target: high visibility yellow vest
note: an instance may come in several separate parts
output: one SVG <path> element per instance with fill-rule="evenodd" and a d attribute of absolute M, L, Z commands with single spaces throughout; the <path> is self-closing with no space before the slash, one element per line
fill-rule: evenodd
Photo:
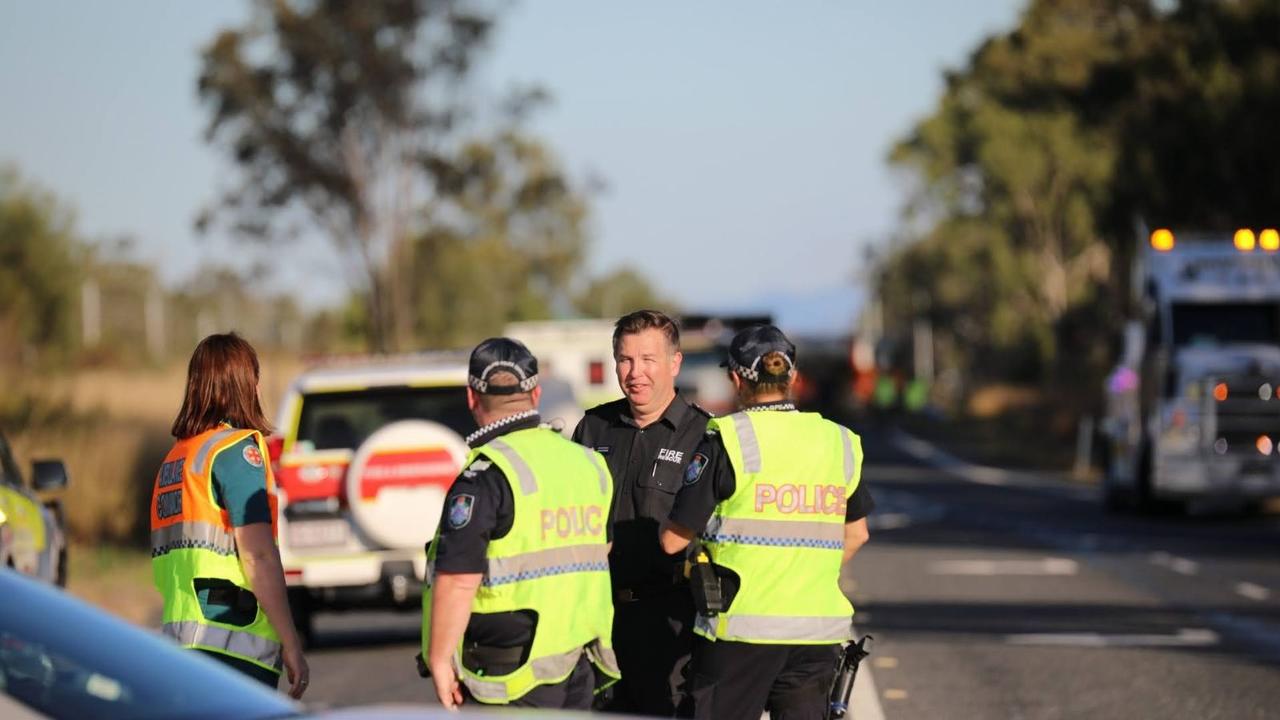
<path fill-rule="evenodd" d="M 270 504 L 272 531 L 276 536 L 276 502 L 273 477 L 262 436 L 256 431 L 220 427 L 177 442 L 165 458 L 155 481 L 151 506 L 151 534 L 153 579 L 164 601 L 162 632 L 184 646 L 218 652 L 279 672 L 282 664 L 280 639 L 260 606 L 252 623 L 240 626 L 213 621 L 204 616 L 194 584 L 197 579 L 226 580 L 238 587 L 253 591 L 241 568 L 228 512 L 216 503 L 211 469 L 218 454 L 249 437 L 255 438 L 266 472 L 266 487 Z"/>
<path fill-rule="evenodd" d="M 764 411 L 741 412 L 711 420 L 708 427 L 718 431 L 735 473 L 735 493 L 719 504 L 701 537 L 715 564 L 736 572 L 741 585 L 728 610 L 715 616 L 698 616 L 694 631 L 707 638 L 766 644 L 821 644 L 842 642 L 852 638 L 852 606 L 838 586 L 842 562 L 846 502 L 860 482 L 862 453 L 860 439 L 852 432 L 813 413 Z"/>
<path fill-rule="evenodd" d="M 479 702 L 500 704 L 515 701 L 537 686 L 559 683 L 568 678 L 584 652 L 605 680 L 598 691 L 621 678 L 611 642 L 613 616 L 606 525 L 612 494 L 612 479 L 601 455 L 569 441 L 553 431 L 539 428 L 514 431 L 471 451 L 467 463 L 482 457 L 501 469 L 511 487 L 514 500 L 514 522 L 509 534 L 488 544 L 487 567 L 471 611 L 475 613 L 534 611 L 538 622 L 526 663 L 505 676 L 480 675 L 466 669 L 461 662 L 461 643 L 452 661 L 461 681 Z M 422 641 L 424 658 L 429 653 L 431 589 L 424 590 Z M 433 542 L 428 561 L 432 568 L 437 544 Z"/>

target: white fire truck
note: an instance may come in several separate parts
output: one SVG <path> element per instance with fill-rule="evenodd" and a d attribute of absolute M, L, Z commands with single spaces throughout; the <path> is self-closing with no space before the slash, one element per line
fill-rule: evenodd
<path fill-rule="evenodd" d="M 1210 501 L 1216 503 L 1249 504 L 1280 493 L 1280 238 L 1274 228 L 1217 234 L 1178 233 L 1162 228 L 1150 233 L 1149 241 L 1136 254 L 1132 280 L 1134 317 L 1126 324 L 1122 355 L 1106 386 L 1104 501 L 1109 509 L 1144 508 L 1156 502 Z"/>

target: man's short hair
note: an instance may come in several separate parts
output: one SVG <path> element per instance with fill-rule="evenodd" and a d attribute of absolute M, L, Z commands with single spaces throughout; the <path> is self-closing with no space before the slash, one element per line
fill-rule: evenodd
<path fill-rule="evenodd" d="M 614 354 L 617 354 L 621 338 L 625 335 L 637 334 L 648 329 L 657 329 L 665 336 L 673 351 L 679 350 L 680 344 L 678 325 L 671 317 L 660 311 L 645 309 L 635 311 L 623 316 L 616 322 L 612 340 Z"/>

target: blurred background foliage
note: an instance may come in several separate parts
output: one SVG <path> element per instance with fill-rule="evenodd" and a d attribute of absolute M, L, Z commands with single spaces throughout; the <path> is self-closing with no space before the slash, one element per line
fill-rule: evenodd
<path fill-rule="evenodd" d="M 1220 230 L 1274 225 L 1280 201 L 1280 143 L 1274 129 L 1280 102 L 1280 5 L 1271 0 L 1152 2 L 1144 0 L 1032 0 L 1014 30 L 987 38 L 962 67 L 946 74 L 946 88 L 936 107 L 893 146 L 888 160 L 908 178 L 911 187 L 900 232 L 877 262 L 873 282 L 883 304 L 884 327 L 905 335 L 918 317 L 932 321 L 939 368 L 950 368 L 970 389 L 994 381 L 1028 383 L 1051 392 L 1054 406 L 1083 411 L 1100 403 L 1101 378 L 1115 358 L 1114 341 L 1124 316 L 1130 268 L 1139 217 L 1151 225 Z"/>
<path fill-rule="evenodd" d="M 0 169 L 0 388 L 0 422 L 23 454 L 65 456 L 78 487 L 68 511 L 74 533 L 81 539 L 143 538 L 137 507 L 164 449 L 190 348 L 205 334 L 235 327 L 264 352 L 264 400 L 272 404 L 304 358 L 317 354 L 467 346 L 513 320 L 615 315 L 638 306 L 673 307 L 653 291 L 642 268 L 615 268 L 593 278 L 585 270 L 591 244 L 591 204 L 600 184 L 571 176 L 527 122 L 549 98 L 541 88 L 520 88 L 490 108 L 468 90 L 468 75 L 489 44 L 502 7 L 480 2 L 260 2 L 245 26 L 222 29 L 203 48 L 196 88 L 208 112 L 208 138 L 232 167 L 195 223 L 264 248 L 278 265 L 319 237 L 343 259 L 344 276 L 315 279 L 351 289 L 338 308 L 303 308 L 275 283 L 272 266 L 210 265 L 175 285 L 124 239 L 85 238 L 76 228 L 73 209 L 11 167 Z M 986 398 L 981 388 L 1000 382 L 1035 388 L 1070 420 L 1097 403 L 1125 306 L 1135 223 L 1211 229 L 1274 225 L 1280 196 L 1276 118 L 1280 116 L 1280 5 L 1273 0 L 1031 0 L 1014 29 L 987 37 L 961 67 L 948 71 L 938 104 L 894 144 L 887 157 L 908 183 L 902 222 L 859 269 L 888 339 L 910 348 L 912 327 L 930 322 L 936 369 L 962 399 Z"/>

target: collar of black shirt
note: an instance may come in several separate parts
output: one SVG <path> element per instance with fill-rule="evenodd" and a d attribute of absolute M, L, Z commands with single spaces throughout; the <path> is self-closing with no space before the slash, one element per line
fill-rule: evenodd
<path fill-rule="evenodd" d="M 672 429 L 678 428 L 691 408 L 677 387 L 675 395 L 658 421 L 667 423 Z M 629 406 L 627 411 L 622 412 L 619 417 L 622 423 L 631 427 L 638 427 L 635 420 L 629 413 Z"/>
<path fill-rule="evenodd" d="M 540 415 L 535 411 L 530 414 L 511 420 L 504 418 L 478 429 L 467 438 L 468 445 L 472 448 L 480 447 L 506 434 L 521 430 L 536 428 L 541 424 Z"/>

